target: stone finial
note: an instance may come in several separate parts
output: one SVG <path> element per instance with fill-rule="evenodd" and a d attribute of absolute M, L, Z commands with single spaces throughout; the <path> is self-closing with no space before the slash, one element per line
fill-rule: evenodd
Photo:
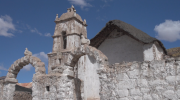
<path fill-rule="evenodd" d="M 28 51 L 28 49 L 26 47 L 24 54 L 26 56 L 32 56 L 32 52 Z"/>
<path fill-rule="evenodd" d="M 58 18 L 58 14 L 56 14 L 56 20 Z"/>
<path fill-rule="evenodd" d="M 85 38 L 84 35 L 81 35 L 81 43 L 82 45 L 87 44 L 89 45 L 90 44 L 90 40 Z"/>
<path fill-rule="evenodd" d="M 86 19 L 84 19 L 83 23 L 85 26 L 86 22 Z"/>
<path fill-rule="evenodd" d="M 72 8 L 74 8 L 73 4 L 71 7 Z"/>
<path fill-rule="evenodd" d="M 76 12 L 76 11 L 73 5 L 70 7 L 72 8 L 68 8 L 67 11 L 68 12 Z"/>

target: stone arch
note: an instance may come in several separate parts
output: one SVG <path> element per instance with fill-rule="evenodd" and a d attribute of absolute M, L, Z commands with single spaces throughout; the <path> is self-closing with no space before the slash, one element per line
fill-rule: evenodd
<path fill-rule="evenodd" d="M 95 99 L 99 100 L 100 98 L 99 92 L 101 88 L 100 85 L 99 77 L 100 75 L 99 70 L 103 70 L 107 68 L 105 67 L 108 67 L 108 60 L 106 56 L 99 50 L 93 47 L 86 44 L 84 45 L 82 45 L 78 48 L 76 48 L 73 50 L 71 52 L 67 57 L 65 64 L 69 66 L 77 68 L 78 69 L 73 71 L 76 73 L 78 73 L 79 74 L 75 74 L 75 77 L 76 82 L 78 82 L 78 80 L 80 80 L 79 85 L 76 85 L 75 83 L 75 87 L 80 88 L 79 94 L 81 95 L 82 100 L 95 100 Z M 91 81 L 96 84 L 94 84 L 88 83 Z M 82 64 L 82 62 L 87 64 Z M 80 75 L 80 77 L 78 76 L 76 76 L 76 75 Z M 88 74 L 88 73 L 92 73 L 93 74 Z M 83 65 L 84 67 L 80 66 Z M 81 63 L 78 62 L 80 61 Z M 80 67 L 80 71 L 79 69 Z M 82 60 L 83 59 L 85 60 Z M 92 61 L 93 60 L 95 61 Z M 80 64 L 82 65 L 79 65 Z M 79 71 L 81 72 L 78 72 Z"/>
<path fill-rule="evenodd" d="M 65 64 L 69 66 L 74 67 L 77 62 L 81 56 L 87 55 L 92 56 L 96 59 L 96 60 L 102 67 L 108 65 L 108 58 L 99 50 L 94 47 L 90 46 L 86 44 L 84 45 L 79 46 L 81 47 L 76 48 L 73 50 L 71 52 L 66 59 Z"/>
<path fill-rule="evenodd" d="M 11 66 L 8 71 L 5 81 L 7 82 L 11 82 L 16 83 L 18 82 L 16 78 L 18 73 L 19 73 L 20 69 L 21 69 L 25 66 L 29 64 L 30 64 L 35 67 L 35 75 L 47 74 L 46 73 L 46 71 L 44 62 L 43 62 L 38 58 L 34 56 L 32 56 L 32 53 L 26 48 L 24 55 L 25 55 L 25 56 L 15 61 Z"/>

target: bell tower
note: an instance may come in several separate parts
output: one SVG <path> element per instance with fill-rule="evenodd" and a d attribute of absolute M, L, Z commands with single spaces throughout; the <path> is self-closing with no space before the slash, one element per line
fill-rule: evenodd
<path fill-rule="evenodd" d="M 84 18 L 84 22 L 81 18 L 76 12 L 76 11 L 73 5 L 72 4 L 71 8 L 68 8 L 66 13 L 63 13 L 59 18 L 57 13 L 55 21 L 56 24 L 54 34 L 52 37 L 53 37 L 53 46 L 52 53 L 48 54 L 49 60 L 48 73 L 53 72 L 58 70 L 58 72 L 62 72 L 62 70 L 61 70 L 64 64 L 62 63 L 64 62 L 63 57 L 64 59 L 63 54 L 66 53 L 67 53 L 73 50 L 73 49 L 81 46 L 81 38 L 83 38 L 87 39 L 87 32 L 86 28 L 87 24 L 86 25 L 86 21 Z"/>
<path fill-rule="evenodd" d="M 80 40 L 80 36 L 83 35 L 86 39 L 87 37 L 86 24 L 86 20 L 82 21 L 81 17 L 77 14 L 75 9 L 73 5 L 72 7 L 67 9 L 67 13 L 63 13 L 59 19 L 58 17 L 58 13 L 56 16 L 55 22 L 56 24 L 55 31 L 53 36 L 54 40 L 53 48 L 53 52 L 64 51 L 69 51 L 76 47 L 79 47 L 81 44 Z"/>

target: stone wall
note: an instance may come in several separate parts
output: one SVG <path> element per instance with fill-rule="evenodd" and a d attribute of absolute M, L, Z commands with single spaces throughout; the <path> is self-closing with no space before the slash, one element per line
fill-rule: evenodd
<path fill-rule="evenodd" d="M 33 77 L 33 81 L 32 88 L 33 92 L 32 94 L 33 100 L 50 100 L 48 99 L 54 100 L 58 100 L 56 99 L 61 100 L 59 99 L 66 100 L 77 100 L 72 98 L 74 98 L 73 94 L 74 96 L 74 79 L 71 77 L 66 76 L 64 75 L 56 74 L 52 75 L 52 74 L 50 75 L 43 75 L 35 77 Z"/>
<path fill-rule="evenodd" d="M 1 80 L 0 81 L 0 100 L 2 100 L 3 96 L 3 82 L 5 81 Z"/>
<path fill-rule="evenodd" d="M 32 100 L 32 96 L 31 93 L 27 92 L 17 91 L 14 92 L 13 100 Z"/>
<path fill-rule="evenodd" d="M 159 61 L 143 62 L 131 62 L 125 63 L 127 62 L 121 63 L 115 63 L 114 65 L 98 70 L 100 81 L 100 96 L 101 100 L 176 100 L 180 99 L 180 60 L 176 60 L 173 58 L 167 58 L 169 59 Z"/>

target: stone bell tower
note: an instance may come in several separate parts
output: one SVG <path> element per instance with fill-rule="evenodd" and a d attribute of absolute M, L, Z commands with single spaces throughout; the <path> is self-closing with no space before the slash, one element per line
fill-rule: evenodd
<path fill-rule="evenodd" d="M 72 6 L 72 7 L 67 9 L 67 12 L 62 14 L 59 19 L 58 15 L 57 13 L 55 21 L 56 25 L 55 28 L 54 35 L 52 36 L 54 40 L 53 41 L 53 46 L 52 53 L 48 54 L 49 60 L 48 74 L 49 73 L 56 71 L 54 72 L 62 72 L 62 69 L 59 67 L 57 66 L 61 66 L 62 67 L 64 65 L 63 54 L 72 51 L 73 49 L 81 46 L 81 38 L 87 38 L 87 33 L 86 29 L 87 23 L 86 25 L 86 21 L 84 18 L 84 22 L 81 18 L 76 12 L 76 11 L 73 5 Z"/>

